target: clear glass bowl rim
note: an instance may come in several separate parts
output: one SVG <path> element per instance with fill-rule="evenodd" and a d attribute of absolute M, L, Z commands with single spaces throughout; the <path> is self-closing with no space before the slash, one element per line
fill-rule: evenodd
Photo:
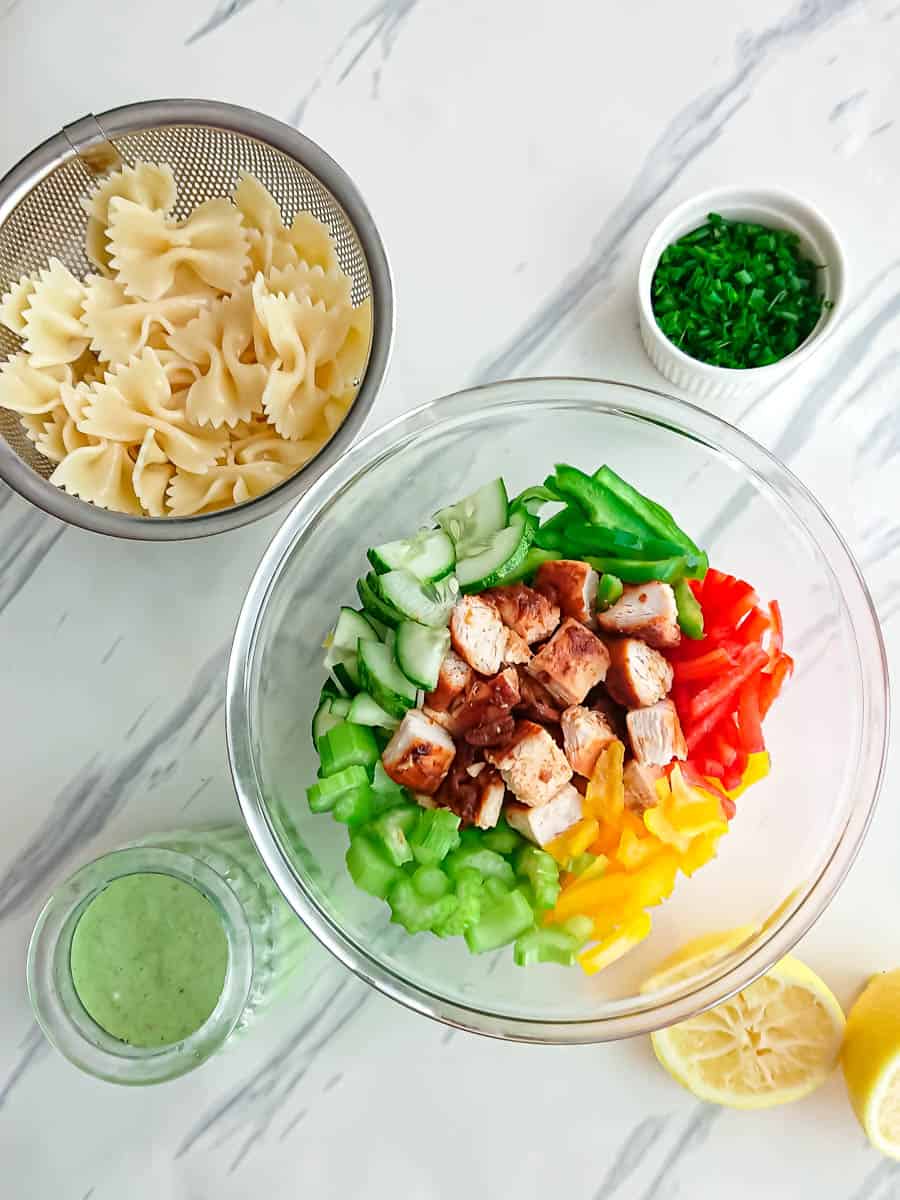
<path fill-rule="evenodd" d="M 376 429 L 320 477 L 296 504 L 270 542 L 250 584 L 237 621 L 226 682 L 226 734 L 229 762 L 237 797 L 252 840 L 283 896 L 321 944 L 361 979 L 412 1010 L 458 1028 L 497 1038 L 546 1044 L 590 1044 L 646 1034 L 684 1020 L 726 1000 L 760 976 L 794 947 L 832 900 L 857 856 L 873 816 L 883 777 L 889 739 L 889 671 L 879 621 L 864 578 L 846 542 L 811 492 L 780 460 L 740 430 L 706 410 L 662 392 L 612 379 L 556 376 L 500 381 L 452 393 L 424 404 Z M 534 407 L 549 403 L 639 418 L 692 439 L 726 455 L 784 502 L 828 560 L 846 606 L 860 658 L 865 739 L 855 780 L 856 799 L 828 861 L 797 907 L 788 910 L 738 962 L 696 987 L 659 1002 L 636 1003 L 630 1010 L 588 1020 L 527 1019 L 462 1004 L 408 981 L 347 935 L 318 904 L 282 851 L 257 782 L 250 738 L 250 668 L 262 613 L 293 548 L 322 507 L 367 470 L 418 433 L 492 409 Z M 628 393 L 628 403 L 608 403 L 596 398 L 596 390 L 611 387 Z"/>

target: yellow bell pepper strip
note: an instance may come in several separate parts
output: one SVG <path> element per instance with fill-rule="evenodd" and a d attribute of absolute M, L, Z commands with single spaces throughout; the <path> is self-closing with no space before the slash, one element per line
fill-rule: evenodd
<path fill-rule="evenodd" d="M 599 833 L 599 822 L 594 818 L 584 818 L 550 842 L 545 848 L 559 864 L 565 865 L 572 859 L 584 853 L 587 849 L 596 839 Z"/>
<path fill-rule="evenodd" d="M 630 871 L 635 870 L 643 866 L 663 850 L 663 844 L 658 838 L 650 836 L 640 837 L 627 825 L 623 830 L 618 847 L 615 853 L 615 858 L 625 869 Z"/>
<path fill-rule="evenodd" d="M 568 872 L 562 880 L 564 888 L 569 886 L 577 880 L 587 880 L 602 877 L 609 865 L 609 860 L 605 854 L 596 855 L 586 852 L 570 862 Z"/>
<path fill-rule="evenodd" d="M 677 765 L 672 771 L 668 780 L 662 779 L 655 782 L 660 803 L 644 812 L 644 823 L 649 832 L 681 853 L 687 852 L 693 838 L 701 834 L 713 832 L 725 833 L 728 824 L 723 814 L 721 802 L 717 797 L 690 787 L 685 781 Z"/>
<path fill-rule="evenodd" d="M 659 904 L 670 896 L 674 889 L 679 863 L 678 856 L 671 850 L 667 848 L 643 867 L 627 876 L 633 881 L 634 894 L 642 907 L 651 907 Z"/>
<path fill-rule="evenodd" d="M 770 771 L 770 758 L 768 752 L 760 751 L 749 755 L 748 762 L 739 787 L 728 792 L 728 796 L 734 801 L 741 796 L 747 789 L 767 776 Z"/>
<path fill-rule="evenodd" d="M 577 879 L 573 884 L 562 891 L 554 907 L 547 915 L 546 920 L 550 923 L 558 923 L 572 916 L 579 915 L 589 915 L 609 904 L 617 902 L 628 897 L 634 886 L 627 874 L 606 874 L 598 878 Z"/>
<path fill-rule="evenodd" d="M 589 975 L 594 975 L 613 963 L 650 934 L 652 922 L 649 912 L 642 912 L 628 921 L 611 934 L 586 950 L 582 951 L 577 957 L 582 969 Z"/>
<path fill-rule="evenodd" d="M 687 851 L 680 856 L 680 867 L 684 874 L 690 877 L 701 867 L 716 857 L 718 843 L 722 835 L 721 833 L 707 833 L 693 839 Z"/>
<path fill-rule="evenodd" d="M 603 822 L 618 823 L 624 810 L 624 745 L 616 739 L 599 756 L 585 794 L 584 817 L 594 817 Z"/>

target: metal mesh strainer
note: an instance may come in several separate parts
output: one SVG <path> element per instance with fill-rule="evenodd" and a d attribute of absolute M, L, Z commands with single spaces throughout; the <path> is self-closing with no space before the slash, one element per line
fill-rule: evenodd
<path fill-rule="evenodd" d="M 79 202 L 105 172 L 136 160 L 169 163 L 178 183 L 177 217 L 185 217 L 201 201 L 231 193 L 242 170 L 253 173 L 275 197 L 286 221 L 305 209 L 331 228 L 341 266 L 353 282 L 352 297 L 355 304 L 372 295 L 373 331 L 368 362 L 358 396 L 341 428 L 316 458 L 278 487 L 255 500 L 221 512 L 185 518 L 148 518 L 109 512 L 65 493 L 47 481 L 54 465 L 37 452 L 14 414 L 0 408 L 0 476 L 17 492 L 62 520 L 99 532 L 138 539 L 170 540 L 210 534 L 255 520 L 298 496 L 341 455 L 355 437 L 374 401 L 386 371 L 393 334 L 393 292 L 389 266 L 380 236 L 358 191 L 343 170 L 316 145 L 290 127 L 251 110 L 210 101 L 166 100 L 133 104 L 75 122 L 37 148 L 0 180 L 0 295 L 22 275 L 44 267 L 50 257 L 57 257 L 80 278 L 95 269 L 83 251 L 87 218 Z M 0 325 L 0 360 L 19 350 L 19 340 Z"/>

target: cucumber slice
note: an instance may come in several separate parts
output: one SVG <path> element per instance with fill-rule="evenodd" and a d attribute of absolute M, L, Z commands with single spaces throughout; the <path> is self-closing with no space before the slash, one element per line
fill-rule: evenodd
<path fill-rule="evenodd" d="M 405 568 L 421 581 L 434 581 L 444 578 L 452 572 L 456 559 L 454 544 L 446 532 L 441 529 L 419 530 L 413 538 L 386 543 L 368 551 L 368 558 L 377 572 L 382 573 Z"/>
<path fill-rule="evenodd" d="M 445 628 L 430 628 L 412 621 L 404 621 L 397 629 L 395 655 L 401 670 L 410 681 L 426 691 L 431 691 L 437 686 L 440 667 L 450 645 L 449 631 Z"/>
<path fill-rule="evenodd" d="M 452 538 L 456 547 L 458 559 L 463 553 L 472 554 L 494 534 L 506 526 L 508 519 L 508 498 L 503 478 L 497 478 L 455 504 L 441 510 L 434 515 L 437 522 Z"/>
<path fill-rule="evenodd" d="M 332 702 L 335 697 L 331 695 L 325 695 L 321 699 L 312 719 L 312 736 L 314 745 L 318 738 L 326 733 L 343 719 L 332 712 Z"/>
<path fill-rule="evenodd" d="M 365 610 L 368 616 L 389 628 L 396 626 L 404 617 L 381 597 L 375 585 L 377 578 L 373 571 L 357 581 L 357 592 Z"/>
<path fill-rule="evenodd" d="M 357 724 L 388 729 L 392 730 L 397 728 L 400 720 L 387 712 L 366 692 L 359 692 L 350 703 L 347 720 Z"/>
<path fill-rule="evenodd" d="M 359 666 L 361 679 L 366 690 L 381 708 L 392 716 L 402 718 L 407 709 L 414 707 L 416 702 L 416 688 L 405 676 L 397 665 L 390 650 L 379 642 L 363 641 L 359 647 Z"/>
<path fill-rule="evenodd" d="M 381 640 L 364 614 L 345 606 L 341 606 L 338 620 L 332 635 L 331 649 L 338 652 L 343 651 L 350 651 L 355 653 L 359 640 Z M 339 652 L 335 659 L 339 660 Z"/>
<path fill-rule="evenodd" d="M 480 552 L 461 559 L 457 563 L 456 576 L 463 591 L 474 592 L 494 586 L 511 574 L 525 558 L 534 536 L 534 524 L 522 517 L 517 517 L 505 528 L 494 534 Z"/>
<path fill-rule="evenodd" d="M 435 583 L 421 582 L 407 569 L 391 571 L 377 577 L 377 585 L 380 597 L 402 614 L 405 618 L 433 627 L 445 627 L 458 594 L 458 586 L 453 576 Z"/>
<path fill-rule="evenodd" d="M 347 695 L 352 696 L 360 689 L 360 678 L 357 659 L 354 654 L 343 661 L 334 663 L 330 669 L 335 679 Z"/>

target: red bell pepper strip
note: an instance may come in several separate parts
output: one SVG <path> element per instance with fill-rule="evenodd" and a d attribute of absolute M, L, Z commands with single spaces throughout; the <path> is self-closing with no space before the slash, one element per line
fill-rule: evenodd
<path fill-rule="evenodd" d="M 764 751 L 765 747 L 760 712 L 760 694 L 761 676 L 757 673 L 748 678 L 741 688 L 738 697 L 738 724 L 742 748 L 748 754 Z"/>
<path fill-rule="evenodd" d="M 746 680 L 762 666 L 769 662 L 769 655 L 758 646 L 752 645 L 745 647 L 742 651 L 737 665 L 694 696 L 688 707 L 688 715 L 691 720 L 699 721 L 725 701 L 734 696 Z"/>
<path fill-rule="evenodd" d="M 689 752 L 693 753 L 710 732 L 725 718 L 732 714 L 734 706 L 733 696 L 729 693 L 719 703 L 701 718 L 689 724 L 683 729 Z"/>
<path fill-rule="evenodd" d="M 772 600 L 769 605 L 771 617 L 772 640 L 771 647 L 774 656 L 781 654 L 783 647 L 783 623 L 780 606 L 777 600 Z"/>
<path fill-rule="evenodd" d="M 765 719 L 768 712 L 778 695 L 784 682 L 793 672 L 794 665 L 793 660 L 789 655 L 781 653 L 776 660 L 770 672 L 763 672 L 760 686 L 759 709 L 761 719 Z"/>
<path fill-rule="evenodd" d="M 674 666 L 675 679 L 680 682 L 689 682 L 714 677 L 734 664 L 730 655 L 723 648 L 716 648 L 696 657 L 676 662 Z"/>
<path fill-rule="evenodd" d="M 715 750 L 716 756 L 719 762 L 726 768 L 731 767 L 737 757 L 737 751 L 721 732 L 714 731 L 710 738 L 711 743 Z"/>
<path fill-rule="evenodd" d="M 771 621 L 768 615 L 758 607 L 749 614 L 736 631 L 737 638 L 745 645 L 756 643 L 761 645 L 764 635 L 771 629 Z"/>

